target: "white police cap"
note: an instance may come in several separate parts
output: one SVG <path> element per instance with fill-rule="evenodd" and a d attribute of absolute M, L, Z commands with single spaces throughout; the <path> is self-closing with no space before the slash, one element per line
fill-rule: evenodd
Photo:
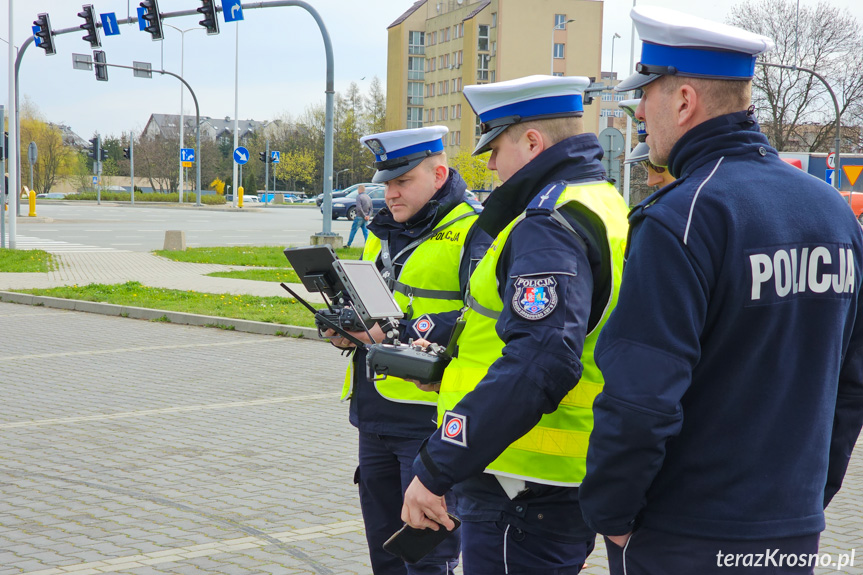
<path fill-rule="evenodd" d="M 647 132 L 645 123 L 636 118 L 635 112 L 641 100 L 640 99 L 631 99 L 622 101 L 618 103 L 618 107 L 622 109 L 636 124 L 638 144 L 631 151 L 627 156 L 625 162 L 627 164 L 634 164 L 648 159 L 649 153 L 649 147 L 646 143 Z"/>
<path fill-rule="evenodd" d="M 770 51 L 776 46 L 771 39 L 742 29 L 703 19 L 669 9 L 653 6 L 637 6 L 632 9 L 630 14 L 643 44 L 641 58 L 636 67 L 636 73 L 615 86 L 615 91 L 626 91 L 642 87 L 664 75 L 673 75 L 719 79 L 745 80 L 753 77 L 756 58 L 760 54 Z"/>
<path fill-rule="evenodd" d="M 448 128 L 440 125 L 420 128 L 394 131 L 369 135 L 361 138 L 360 142 L 366 145 L 375 155 L 376 160 L 374 165 L 377 171 L 372 178 L 372 183 L 380 183 L 389 181 L 411 170 L 428 157 L 442 153 L 444 149 L 442 138 L 448 132 Z"/>
<path fill-rule="evenodd" d="M 464 96 L 480 119 L 482 135 L 472 155 L 476 155 L 488 151 L 490 143 L 509 126 L 524 121 L 583 115 L 583 93 L 591 81 L 585 77 L 561 77 L 541 75 L 534 75 L 513 80 L 489 84 L 463 86 Z"/>

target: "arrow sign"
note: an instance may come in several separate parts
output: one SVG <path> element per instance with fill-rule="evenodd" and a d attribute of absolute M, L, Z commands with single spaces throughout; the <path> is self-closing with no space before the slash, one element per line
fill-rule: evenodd
<path fill-rule="evenodd" d="M 117 23 L 117 19 L 115 13 L 104 13 L 100 14 L 104 35 L 106 36 L 120 35 L 120 31 Z"/>
<path fill-rule="evenodd" d="M 271 163 L 280 163 L 280 151 L 271 151 Z"/>
<path fill-rule="evenodd" d="M 142 7 L 137 7 L 137 13 L 139 28 L 140 31 L 146 31 L 147 21 L 143 17 L 146 12 L 146 9 Z"/>
<path fill-rule="evenodd" d="M 841 167 L 842 168 L 852 187 L 854 186 L 858 178 L 863 170 L 863 166 L 859 165 L 846 165 Z"/>
<path fill-rule="evenodd" d="M 190 148 L 181 148 L 180 152 L 180 158 L 182 162 L 195 162 L 195 153 L 194 149 Z"/>
<path fill-rule="evenodd" d="M 825 182 L 834 187 L 837 187 L 834 183 L 835 171 L 834 169 L 827 169 L 825 173 Z"/>
<path fill-rule="evenodd" d="M 242 165 L 247 163 L 249 158 L 249 152 L 245 147 L 239 146 L 234 150 L 233 155 L 234 161 L 238 164 Z"/>
<path fill-rule="evenodd" d="M 225 22 L 231 22 L 243 20 L 242 4 L 240 0 L 222 0 L 222 11 Z"/>

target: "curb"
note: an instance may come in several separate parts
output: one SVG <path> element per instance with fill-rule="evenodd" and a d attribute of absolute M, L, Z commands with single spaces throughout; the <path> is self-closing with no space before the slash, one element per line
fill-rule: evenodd
<path fill-rule="evenodd" d="M 316 329 L 303 327 L 214 316 L 210 316 L 105 303 L 33 295 L 14 292 L 0 291 L 0 302 L 13 303 L 100 314 L 119 317 L 148 320 L 158 320 L 164 317 L 173 324 L 207 327 L 227 327 L 236 331 L 264 335 L 282 335 L 320 341 Z"/>

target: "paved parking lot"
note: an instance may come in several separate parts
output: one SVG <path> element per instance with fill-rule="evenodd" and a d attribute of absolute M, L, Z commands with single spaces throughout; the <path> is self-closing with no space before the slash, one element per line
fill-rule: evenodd
<path fill-rule="evenodd" d="M 0 303 L 0 387 L 3 391 L 3 408 L 0 414 L 0 574 L 85 575 L 101 573 L 146 574 L 370 574 L 355 487 L 350 483 L 356 463 L 356 436 L 337 397 L 345 361 L 332 347 L 316 342 L 157 323 Z M 859 446 L 845 488 L 830 508 L 824 552 L 857 552 L 857 567 L 845 573 L 863 573 L 863 444 Z M 596 575 L 607 573 L 601 544 L 585 573 Z"/>

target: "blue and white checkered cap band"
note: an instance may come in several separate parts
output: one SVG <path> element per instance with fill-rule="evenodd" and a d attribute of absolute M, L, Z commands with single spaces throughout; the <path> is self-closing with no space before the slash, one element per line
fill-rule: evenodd
<path fill-rule="evenodd" d="M 679 75 L 727 78 L 736 78 L 745 79 L 753 77 L 757 56 L 745 53 L 704 48 L 669 46 L 654 43 L 644 42 L 642 49 L 641 64 L 652 66 L 673 66 Z"/>
<path fill-rule="evenodd" d="M 583 112 L 583 97 L 579 94 L 569 94 L 571 95 L 554 96 L 534 99 L 518 102 L 489 110 L 480 114 L 480 122 L 485 123 L 501 118 L 511 116 L 518 116 L 522 118 L 576 112 Z"/>
<path fill-rule="evenodd" d="M 646 124 L 644 121 L 638 121 L 636 126 L 637 130 L 637 135 L 640 136 L 645 136 L 647 135 Z"/>
<path fill-rule="evenodd" d="M 410 155 L 415 153 L 427 151 L 433 153 L 443 152 L 444 148 L 442 139 L 438 139 L 433 141 L 414 145 L 391 151 L 387 151 L 385 155 L 386 156 L 375 154 L 375 160 L 378 162 L 384 161 L 384 156 L 387 161 Z"/>

